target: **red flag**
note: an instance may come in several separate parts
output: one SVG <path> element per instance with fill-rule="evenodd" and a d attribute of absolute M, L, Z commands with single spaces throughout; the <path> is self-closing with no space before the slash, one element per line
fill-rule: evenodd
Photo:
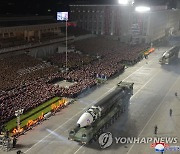
<path fill-rule="evenodd" d="M 74 22 L 69 22 L 68 21 L 67 26 L 71 26 L 76 27 L 78 25 Z"/>

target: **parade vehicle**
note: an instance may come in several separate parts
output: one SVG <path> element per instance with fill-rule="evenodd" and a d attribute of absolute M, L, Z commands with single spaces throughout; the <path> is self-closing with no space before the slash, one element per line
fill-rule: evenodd
<path fill-rule="evenodd" d="M 168 50 L 164 52 L 162 56 L 159 60 L 159 62 L 161 65 L 166 64 L 170 64 L 171 61 L 176 57 L 177 57 L 177 56 L 179 52 L 179 46 L 174 46 L 172 47 Z"/>
<path fill-rule="evenodd" d="M 133 93 L 133 85 L 134 83 L 123 82 L 119 82 L 112 92 L 99 101 L 82 114 L 77 122 L 76 126 L 72 129 L 70 130 L 68 139 L 73 140 L 79 142 L 83 144 L 86 144 L 97 139 L 101 133 L 117 119 L 120 115 L 123 112 L 127 109 L 128 103 L 130 98 Z"/>

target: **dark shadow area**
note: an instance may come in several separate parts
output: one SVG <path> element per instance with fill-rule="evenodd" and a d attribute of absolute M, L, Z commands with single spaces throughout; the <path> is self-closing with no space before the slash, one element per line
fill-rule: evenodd
<path fill-rule="evenodd" d="M 175 57 L 172 61 L 171 60 L 169 64 L 165 64 L 161 65 L 162 69 L 167 70 L 165 71 L 172 72 L 178 74 L 180 74 L 180 59 L 177 57 Z"/>
<path fill-rule="evenodd" d="M 10 151 L 14 151 L 21 150 L 23 151 L 23 149 L 31 148 L 34 144 L 30 144 L 26 145 L 20 144 L 17 143 L 15 148 L 14 148 Z"/>

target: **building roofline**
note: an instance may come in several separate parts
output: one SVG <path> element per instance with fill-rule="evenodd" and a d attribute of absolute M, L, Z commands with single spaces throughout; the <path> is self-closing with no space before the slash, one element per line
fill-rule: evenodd
<path fill-rule="evenodd" d="M 112 4 L 72 4 L 68 6 L 133 6 L 131 5 L 126 5 Z"/>

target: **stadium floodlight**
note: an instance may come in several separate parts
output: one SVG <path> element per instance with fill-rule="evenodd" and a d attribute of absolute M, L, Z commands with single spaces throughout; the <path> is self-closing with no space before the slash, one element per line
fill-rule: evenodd
<path fill-rule="evenodd" d="M 144 6 L 137 6 L 135 9 L 135 11 L 143 13 L 143 12 L 147 12 L 150 11 L 150 7 Z"/>
<path fill-rule="evenodd" d="M 118 3 L 123 5 L 127 5 L 129 2 L 129 0 L 118 0 Z"/>

